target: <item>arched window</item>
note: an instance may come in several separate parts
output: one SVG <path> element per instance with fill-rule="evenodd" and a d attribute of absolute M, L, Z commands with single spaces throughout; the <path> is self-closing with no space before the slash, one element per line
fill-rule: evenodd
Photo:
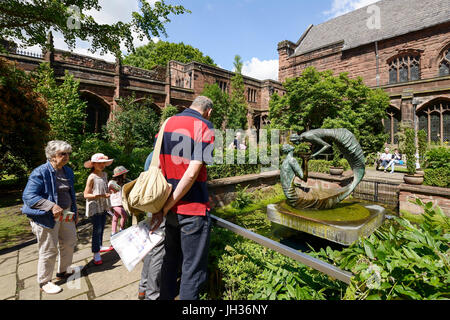
<path fill-rule="evenodd" d="M 445 76 L 450 75 L 450 47 L 445 50 L 444 51 L 440 59 L 439 66 L 439 76 Z"/>
<path fill-rule="evenodd" d="M 416 53 L 406 54 L 400 55 L 388 61 L 389 67 L 389 82 L 390 84 L 402 82 L 412 81 L 420 79 L 420 55 Z"/>
<path fill-rule="evenodd" d="M 397 138 L 396 134 L 398 131 L 398 125 L 400 121 L 400 112 L 394 107 L 390 106 L 386 111 L 386 116 L 383 120 L 385 131 L 389 136 L 387 142 L 391 144 L 397 144 L 398 142 L 398 136 Z"/>
<path fill-rule="evenodd" d="M 443 100 L 439 99 L 432 102 L 421 108 L 417 113 L 419 125 L 419 130 L 424 129 L 427 133 L 429 142 L 444 142 L 450 140 L 450 100 Z"/>

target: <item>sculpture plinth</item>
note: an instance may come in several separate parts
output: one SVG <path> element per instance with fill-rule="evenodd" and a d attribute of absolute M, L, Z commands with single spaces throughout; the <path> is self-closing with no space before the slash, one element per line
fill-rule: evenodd
<path fill-rule="evenodd" d="M 378 205 L 362 205 L 355 203 L 342 203 L 334 209 L 324 210 L 298 210 L 289 206 L 286 202 L 275 204 L 271 204 L 267 206 L 267 217 L 272 222 L 292 229 L 308 233 L 327 240 L 347 246 L 351 244 L 362 236 L 367 237 L 380 226 L 384 222 L 385 209 Z"/>

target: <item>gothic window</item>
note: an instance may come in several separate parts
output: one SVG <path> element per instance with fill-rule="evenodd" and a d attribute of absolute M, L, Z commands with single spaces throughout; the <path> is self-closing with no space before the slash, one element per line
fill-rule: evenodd
<path fill-rule="evenodd" d="M 440 121 L 440 115 L 437 113 L 435 112 L 430 115 L 430 124 L 431 128 L 430 129 L 430 133 L 431 141 L 439 141 Z"/>
<path fill-rule="evenodd" d="M 424 129 L 427 133 L 429 142 L 444 142 L 450 140 L 450 101 L 446 100 L 438 100 L 431 103 L 427 106 L 418 111 L 417 116 L 418 116 L 419 130 Z"/>
<path fill-rule="evenodd" d="M 426 132 L 428 132 L 428 119 L 426 114 L 423 113 L 418 116 L 418 118 L 419 128 L 417 129 L 422 130 L 422 129 Z"/>
<path fill-rule="evenodd" d="M 227 93 L 227 82 L 218 80 L 217 83 L 222 92 Z"/>
<path fill-rule="evenodd" d="M 391 84 L 400 82 L 404 82 L 418 80 L 420 79 L 420 55 L 404 55 L 403 56 L 399 56 L 393 59 L 389 63 L 389 83 Z"/>
<path fill-rule="evenodd" d="M 256 92 L 258 92 L 254 89 L 252 89 L 248 88 L 247 92 L 248 96 L 247 98 L 248 102 L 256 102 Z"/>
<path fill-rule="evenodd" d="M 439 66 L 439 76 L 445 76 L 450 75 L 450 48 L 449 48 L 443 53 Z"/>
<path fill-rule="evenodd" d="M 398 131 L 398 125 L 400 118 L 400 113 L 397 109 L 393 107 L 389 107 L 386 112 L 386 118 L 383 119 L 383 122 L 385 131 L 388 135 L 388 143 L 393 144 L 399 143 L 398 142 L 398 138 L 396 134 Z"/>

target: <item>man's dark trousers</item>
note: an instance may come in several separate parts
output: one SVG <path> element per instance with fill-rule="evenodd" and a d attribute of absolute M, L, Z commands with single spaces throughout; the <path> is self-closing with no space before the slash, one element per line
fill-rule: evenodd
<path fill-rule="evenodd" d="M 207 260 L 210 236 L 211 220 L 209 212 L 204 216 L 194 216 L 178 214 L 169 211 L 166 217 L 166 223 L 165 254 L 161 271 L 161 285 L 160 300 L 173 300 L 177 294 L 177 277 L 178 267 L 181 262 L 182 272 L 180 285 L 179 300 L 198 300 L 200 287 L 206 281 L 207 275 Z"/>

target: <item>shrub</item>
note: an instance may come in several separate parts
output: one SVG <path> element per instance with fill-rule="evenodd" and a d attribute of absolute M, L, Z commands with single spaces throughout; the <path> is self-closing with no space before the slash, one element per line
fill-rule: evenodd
<path fill-rule="evenodd" d="M 450 169 L 450 148 L 444 147 L 436 147 L 438 148 L 433 148 L 428 151 L 425 156 L 426 164 L 427 168 L 431 168 L 435 169 L 444 167 Z"/>
<path fill-rule="evenodd" d="M 450 272 L 449 256 L 450 250 L 448 239 L 449 239 L 450 221 L 438 206 L 433 208 L 432 202 L 425 204 L 418 198 L 415 203 L 421 206 L 424 210 L 422 223 L 415 225 L 403 218 L 395 217 L 393 224 L 385 224 L 367 239 L 363 239 L 341 252 L 333 251 L 334 261 L 339 266 L 354 273 L 351 283 L 346 292 L 344 299 L 413 299 L 418 300 L 427 299 L 450 299 L 448 288 L 450 284 L 450 280 L 448 276 Z"/>
<path fill-rule="evenodd" d="M 247 206 L 253 202 L 251 197 L 247 191 L 248 186 L 247 186 L 243 188 L 238 184 L 236 188 L 236 197 L 234 201 L 232 203 L 232 207 L 236 208 L 237 209 L 241 209 Z"/>
<path fill-rule="evenodd" d="M 155 136 L 160 128 L 160 116 L 151 108 L 152 100 L 148 99 L 143 102 L 137 102 L 134 93 L 131 96 L 118 99 L 118 108 L 112 112 L 113 119 L 108 122 L 106 126 L 107 135 L 110 141 L 114 142 L 124 147 L 123 152 L 130 156 L 134 147 L 142 147 L 153 146 Z"/>
<path fill-rule="evenodd" d="M 311 172 L 329 173 L 329 169 L 332 164 L 332 162 L 331 161 L 321 160 L 312 160 L 308 161 L 308 171 Z M 340 159 L 338 165 L 338 166 L 343 167 L 345 171 L 346 170 L 350 169 L 350 165 L 349 165 L 347 160 L 345 159 Z"/>
<path fill-rule="evenodd" d="M 419 158 L 420 164 L 422 168 L 424 167 L 425 159 L 425 155 L 427 151 L 427 134 L 424 129 L 420 129 L 417 134 L 418 138 L 418 148 Z"/>
<path fill-rule="evenodd" d="M 446 167 L 439 167 L 441 168 L 431 169 L 425 169 L 424 172 L 424 183 L 425 185 L 441 187 L 450 187 L 450 168 Z"/>

